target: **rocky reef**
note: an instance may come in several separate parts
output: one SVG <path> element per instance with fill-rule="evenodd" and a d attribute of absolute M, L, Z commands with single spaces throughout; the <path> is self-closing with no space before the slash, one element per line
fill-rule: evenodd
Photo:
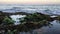
<path fill-rule="evenodd" d="M 52 18 L 51 19 L 50 15 L 46 15 L 41 13 L 38 13 L 30 14 L 22 12 L 12 13 L 7 13 L 0 11 L 0 32 L 1 34 L 4 33 L 8 34 L 9 32 L 9 34 L 13 33 L 14 34 L 18 34 L 18 32 L 22 32 L 22 31 L 26 32 L 29 31 L 40 28 L 44 26 L 49 26 L 53 24 L 50 23 L 48 23 L 54 20 L 60 20 L 60 16 Z M 25 15 L 27 16 L 23 18 L 23 21 L 20 17 L 20 23 L 22 23 L 18 25 L 14 25 L 14 21 L 9 17 L 11 15 Z"/>

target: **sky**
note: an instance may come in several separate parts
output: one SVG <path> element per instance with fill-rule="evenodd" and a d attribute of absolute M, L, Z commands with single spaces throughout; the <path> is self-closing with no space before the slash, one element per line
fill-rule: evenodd
<path fill-rule="evenodd" d="M 60 2 L 60 0 L 0 0 L 0 4 L 59 4 Z"/>

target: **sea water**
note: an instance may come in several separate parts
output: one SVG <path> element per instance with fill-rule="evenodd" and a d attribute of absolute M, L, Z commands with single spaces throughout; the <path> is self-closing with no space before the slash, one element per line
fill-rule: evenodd
<path fill-rule="evenodd" d="M 60 5 L 22 5 L 16 4 L 18 5 L 10 4 L 4 5 L 6 4 L 2 5 L 0 5 L 0 11 L 13 13 L 16 12 L 21 12 L 32 13 L 39 12 L 44 14 L 48 14 L 53 15 L 51 14 L 56 15 L 60 15 Z"/>

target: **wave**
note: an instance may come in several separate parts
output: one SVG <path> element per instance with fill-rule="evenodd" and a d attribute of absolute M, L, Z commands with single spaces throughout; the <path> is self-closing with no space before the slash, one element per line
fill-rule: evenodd
<path fill-rule="evenodd" d="M 1 9 L 1 11 L 6 12 L 11 12 L 12 13 L 17 12 L 21 12 L 32 13 L 39 12 L 44 14 L 48 14 L 53 15 L 51 14 L 55 15 L 58 14 L 56 15 L 60 15 L 60 7 L 56 8 L 58 7 L 48 7 L 50 6 L 47 7 L 43 6 L 45 7 L 38 6 L 34 7 L 36 6 L 29 6 L 31 7 L 27 6 L 16 6 L 18 7 L 13 7 L 5 9 Z"/>

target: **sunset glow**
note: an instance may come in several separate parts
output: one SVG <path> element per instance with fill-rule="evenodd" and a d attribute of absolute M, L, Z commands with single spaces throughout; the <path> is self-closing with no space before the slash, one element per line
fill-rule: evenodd
<path fill-rule="evenodd" d="M 60 2 L 60 0 L 0 0 L 0 4 L 59 4 Z"/>

